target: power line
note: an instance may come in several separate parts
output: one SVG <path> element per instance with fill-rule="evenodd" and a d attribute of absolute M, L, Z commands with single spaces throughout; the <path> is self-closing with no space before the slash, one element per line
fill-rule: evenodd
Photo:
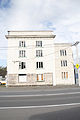
<path fill-rule="evenodd" d="M 55 54 L 57 52 L 59 52 L 59 50 L 56 51 L 45 55 L 42 57 L 50 56 L 48 55 Z M 65 50 L 66 48 L 66 50 L 70 48 L 71 47 L 73 46 L 69 46 L 63 49 L 60 50 Z M 29 60 L 36 59 L 38 57 L 35 57 L 33 58 L 26 59 Z M 69 62 L 74 65 L 69 59 L 68 58 L 68 62 Z M 68 66 L 67 66 L 68 68 L 70 67 Z M 20 61 L 21 61 L 21 60 L 20 59 Z"/>
<path fill-rule="evenodd" d="M 47 54 L 43 56 L 44 57 L 54 54 L 57 52 L 59 52 L 59 50 L 56 51 L 48 54 Z M 24 59 L 25 59 L 29 60 L 38 58 L 38 57 L 34 56 L 36 57 L 30 58 L 28 59 L 24 57 Z M 69 49 L 71 46 L 67 47 L 63 48 L 65 49 L 60 49 L 62 50 Z M 39 59 L 40 58 L 42 57 L 39 57 Z M 23 58 L 22 57 L 22 59 L 23 59 Z"/>
<path fill-rule="evenodd" d="M 0 47 L 0 50 L 4 50 L 13 49 L 17 48 L 15 49 L 33 49 L 37 48 L 35 49 L 40 48 L 41 49 L 54 47 L 61 47 L 61 46 L 53 44 L 47 44 L 48 46 L 45 45 L 41 47 L 36 47 L 36 45 L 33 45 L 33 47 L 29 48 L 31 45 L 30 46 L 22 47 L 17 46 L 5 47 Z M 67 45 L 70 46 L 72 45 Z M 62 47 L 64 47 L 63 45 Z"/>

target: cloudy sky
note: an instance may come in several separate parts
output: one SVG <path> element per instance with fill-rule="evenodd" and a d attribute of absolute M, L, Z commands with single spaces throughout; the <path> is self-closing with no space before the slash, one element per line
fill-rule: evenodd
<path fill-rule="evenodd" d="M 6 50 L 1 48 L 7 46 L 7 41 L 5 38 L 5 34 L 7 34 L 7 31 L 10 30 L 53 30 L 56 35 L 55 42 L 68 42 L 73 43 L 77 41 L 80 41 L 80 0 L 0 0 L 0 65 L 6 65 L 6 54 L 7 56 Z M 80 44 L 79 47 L 79 52 L 80 50 Z M 75 47 L 74 50 L 75 52 Z M 76 57 L 76 54 L 75 55 Z"/>

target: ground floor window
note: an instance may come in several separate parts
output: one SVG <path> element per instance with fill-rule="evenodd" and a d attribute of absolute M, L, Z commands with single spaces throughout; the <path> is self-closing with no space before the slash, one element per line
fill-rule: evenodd
<path fill-rule="evenodd" d="M 68 72 L 62 72 L 61 75 L 62 79 L 68 79 Z"/>
<path fill-rule="evenodd" d="M 27 80 L 27 75 L 25 74 L 19 74 L 18 76 L 19 82 L 26 82 Z"/>
<path fill-rule="evenodd" d="M 38 81 L 43 81 L 44 80 L 43 75 L 44 74 L 37 74 L 37 78 L 36 76 L 37 80 Z"/>

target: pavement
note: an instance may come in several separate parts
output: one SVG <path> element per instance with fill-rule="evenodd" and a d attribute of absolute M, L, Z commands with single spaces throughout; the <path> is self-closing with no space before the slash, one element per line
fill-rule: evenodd
<path fill-rule="evenodd" d="M 62 87 L 50 88 L 52 87 L 44 88 L 45 87 L 41 88 L 39 87 L 34 89 L 34 88 L 29 89 L 27 88 L 0 88 L 0 120 L 80 120 L 80 87 L 72 87 L 68 86 L 66 87 Z"/>

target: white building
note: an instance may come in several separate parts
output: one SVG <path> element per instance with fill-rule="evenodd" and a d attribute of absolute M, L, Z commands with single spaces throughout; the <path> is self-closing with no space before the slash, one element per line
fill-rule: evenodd
<path fill-rule="evenodd" d="M 61 84 L 70 85 L 74 84 L 74 70 L 73 63 L 72 50 L 70 46 L 70 44 L 54 44 L 54 41 L 55 35 L 53 35 L 53 31 L 8 31 L 8 35 L 6 35 L 6 37 L 8 40 L 8 48 L 7 67 L 7 72 L 8 80 L 7 82 L 8 86 L 12 86 L 35 85 L 53 85 L 53 86 Z M 68 49 L 65 48 L 67 47 Z"/>

